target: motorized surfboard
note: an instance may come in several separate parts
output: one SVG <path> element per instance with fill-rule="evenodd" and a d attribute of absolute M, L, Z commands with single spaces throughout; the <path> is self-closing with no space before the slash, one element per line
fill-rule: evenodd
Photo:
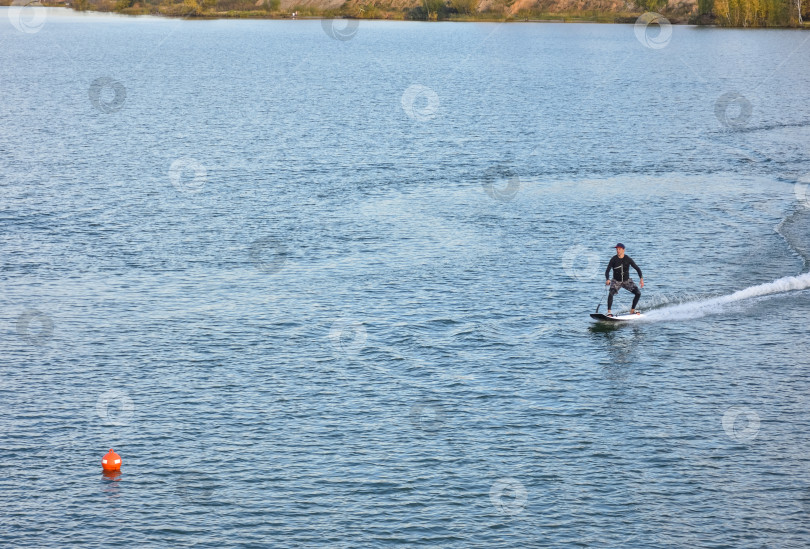
<path fill-rule="evenodd" d="M 597 313 L 591 313 L 590 316 L 594 319 L 599 321 L 612 322 L 623 322 L 632 321 L 644 318 L 644 315 L 640 313 L 635 313 L 631 314 L 629 313 L 612 316 L 609 316 L 605 314 Z"/>

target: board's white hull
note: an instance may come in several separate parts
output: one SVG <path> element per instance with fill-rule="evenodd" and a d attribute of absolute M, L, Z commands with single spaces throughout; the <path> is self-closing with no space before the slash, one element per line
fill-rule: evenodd
<path fill-rule="evenodd" d="M 638 320 L 644 318 L 644 315 L 640 313 L 630 314 L 625 314 L 613 316 L 609 316 L 604 314 L 592 313 L 590 316 L 594 319 L 599 321 L 608 322 L 625 322 Z"/>

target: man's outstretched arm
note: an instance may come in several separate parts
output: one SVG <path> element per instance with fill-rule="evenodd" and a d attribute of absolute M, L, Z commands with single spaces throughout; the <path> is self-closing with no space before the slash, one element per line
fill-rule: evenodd
<path fill-rule="evenodd" d="M 606 284 L 610 284 L 610 272 L 612 265 L 613 261 L 612 258 L 609 262 L 605 272 Z"/>

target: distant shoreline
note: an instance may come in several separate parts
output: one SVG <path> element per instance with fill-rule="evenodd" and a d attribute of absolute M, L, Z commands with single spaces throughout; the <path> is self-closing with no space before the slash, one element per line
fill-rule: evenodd
<path fill-rule="evenodd" d="M 135 17 L 143 16 L 173 19 L 204 20 L 246 19 L 251 20 L 324 20 L 341 19 L 349 21 L 373 20 L 378 21 L 392 21 L 494 23 L 543 23 L 566 24 L 576 23 L 593 24 L 635 24 L 645 12 L 596 12 L 589 10 L 578 12 L 508 15 L 484 12 L 472 14 L 446 14 L 442 17 L 414 18 L 412 13 L 404 10 L 357 15 L 338 10 L 323 10 L 319 13 L 313 13 L 314 8 L 307 8 L 307 13 L 298 13 L 302 8 L 291 11 L 282 10 L 271 12 L 257 9 L 246 11 L 195 11 L 187 1 L 183 4 L 164 6 L 134 7 L 119 10 L 113 9 L 80 9 L 75 7 L 76 3 L 61 3 L 41 2 L 43 7 L 64 9 L 77 14 L 104 14 Z M 663 13 L 658 15 L 663 24 L 715 28 L 790 29 L 805 30 L 810 28 L 810 21 L 804 21 L 802 25 L 754 25 L 740 26 L 723 24 L 714 17 Z M 0 6 L 10 6 L 9 0 L 0 0 Z M 40 3 L 33 0 L 25 4 Z"/>

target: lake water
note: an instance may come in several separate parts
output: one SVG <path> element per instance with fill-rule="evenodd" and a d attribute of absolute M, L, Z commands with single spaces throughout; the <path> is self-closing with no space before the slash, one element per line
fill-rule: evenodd
<path fill-rule="evenodd" d="M 0 24 L 0 544 L 12 547 L 138 546 L 345 547 L 805 547 L 810 545 L 809 368 L 807 314 L 810 308 L 810 34 L 797 31 L 635 27 L 631 25 L 488 24 L 286 21 L 192 21 L 1 10 Z M 604 269 L 619 241 L 645 272 L 641 307 L 648 321 L 609 329 L 588 317 L 604 296 Z M 100 459 L 112 447 L 124 460 L 120 475 L 101 475 Z M 621 292 L 613 309 L 627 310 L 630 293 Z"/>

